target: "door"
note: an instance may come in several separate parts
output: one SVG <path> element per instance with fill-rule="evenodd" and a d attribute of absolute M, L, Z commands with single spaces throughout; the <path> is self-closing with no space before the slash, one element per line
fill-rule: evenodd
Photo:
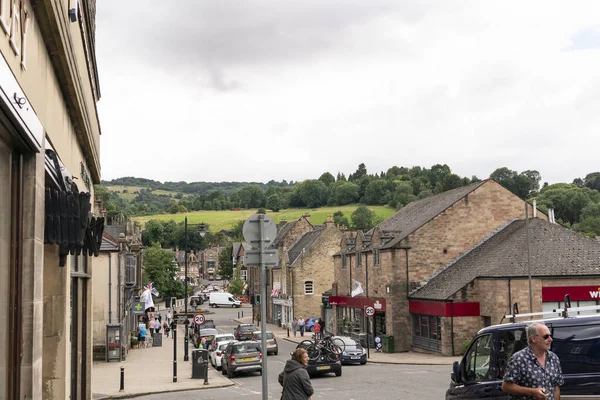
<path fill-rule="evenodd" d="M 463 358 L 459 367 L 460 374 L 459 381 L 453 385 L 448 389 L 446 398 L 459 400 L 466 399 L 508 399 L 508 397 L 501 389 L 501 381 L 497 380 L 495 376 L 495 370 L 492 366 L 495 359 L 494 354 L 494 345 L 493 334 L 489 333 L 475 338 L 473 342 Z"/>

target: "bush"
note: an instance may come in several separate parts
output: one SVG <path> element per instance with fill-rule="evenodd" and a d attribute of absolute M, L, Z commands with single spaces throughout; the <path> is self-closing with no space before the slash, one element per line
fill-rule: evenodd
<path fill-rule="evenodd" d="M 130 345 L 131 347 L 136 346 L 138 345 L 138 341 L 137 337 L 131 337 L 130 341 Z"/>

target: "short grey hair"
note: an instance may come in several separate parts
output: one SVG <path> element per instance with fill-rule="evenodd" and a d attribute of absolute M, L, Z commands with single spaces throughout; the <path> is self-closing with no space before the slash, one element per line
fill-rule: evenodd
<path fill-rule="evenodd" d="M 545 324 L 541 323 L 531 323 L 533 324 L 528 325 L 526 329 L 527 339 L 528 345 L 531 345 L 532 343 L 531 337 L 536 336 L 538 336 L 538 328 L 541 326 L 545 326 Z"/>

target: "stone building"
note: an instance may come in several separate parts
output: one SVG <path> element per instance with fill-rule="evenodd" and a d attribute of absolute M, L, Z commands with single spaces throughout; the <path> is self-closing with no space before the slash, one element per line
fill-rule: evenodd
<path fill-rule="evenodd" d="M 94 262 L 94 278 L 92 282 L 93 298 L 92 308 L 93 350 L 95 360 L 106 360 L 106 332 L 108 324 L 121 324 L 121 337 L 122 353 L 124 357 L 130 346 L 129 333 L 136 329 L 136 316 L 143 315 L 134 309 L 134 305 L 139 301 L 139 297 L 142 287 L 142 269 L 143 259 L 141 235 L 140 228 L 134 225 L 133 221 L 113 220 L 112 224 L 105 227 L 99 256 Z"/>
<path fill-rule="evenodd" d="M 0 398 L 29 399 L 91 399 L 92 321 L 92 296 L 93 256 L 98 254 L 104 221 L 95 217 L 93 185 L 100 182 L 100 128 L 96 106 L 100 93 L 95 54 L 95 0 L 74 2 L 37 0 L 0 1 L 0 30 L 3 34 L 0 44 L 0 153 L 0 325 Z M 62 216 L 58 209 L 69 211 Z"/>
<path fill-rule="evenodd" d="M 414 291 L 427 283 L 433 276 L 512 220 L 525 218 L 526 202 L 492 180 L 486 180 L 410 203 L 367 233 L 346 234 L 341 241 L 340 252 L 335 255 L 335 281 L 329 301 L 335 313 L 334 323 L 336 331 L 346 333 L 365 333 L 367 326 L 364 311 L 367 305 L 376 309 L 368 330 L 376 335 L 392 335 L 395 351 L 407 351 L 417 347 L 450 354 L 452 346 L 442 348 L 441 337 L 442 333 L 436 325 L 430 328 L 435 341 L 431 342 L 422 341 L 414 334 L 413 326 L 420 315 L 428 315 L 430 305 L 410 297 Z M 474 316 L 479 312 L 469 303 L 454 302 L 453 308 L 454 315 Z M 546 219 L 545 215 L 536 211 L 528 204 L 528 215 Z M 361 285 L 362 293 L 351 295 L 357 284 Z"/>

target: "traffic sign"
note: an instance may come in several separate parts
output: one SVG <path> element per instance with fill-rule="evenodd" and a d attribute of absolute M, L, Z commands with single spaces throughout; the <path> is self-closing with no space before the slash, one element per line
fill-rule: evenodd
<path fill-rule="evenodd" d="M 375 311 L 373 307 L 369 306 L 365 308 L 365 313 L 368 317 L 372 317 L 375 313 Z"/>
<path fill-rule="evenodd" d="M 265 249 L 272 243 L 276 236 L 277 232 L 277 226 L 271 218 L 263 214 L 254 214 L 246 220 L 243 226 L 243 236 L 246 242 L 256 249 Z M 262 240 L 261 242 L 260 227 L 261 223 L 263 226 L 263 233 Z"/>
<path fill-rule="evenodd" d="M 202 314 L 195 314 L 194 317 L 194 322 L 196 325 L 200 325 L 204 323 L 205 319 L 205 316 Z"/>
<path fill-rule="evenodd" d="M 260 266 L 260 251 L 256 250 L 248 250 L 245 254 L 244 264 L 248 266 L 256 265 Z M 278 265 L 278 257 L 277 250 L 264 250 L 263 253 L 263 263 L 267 266 L 274 266 Z"/>

